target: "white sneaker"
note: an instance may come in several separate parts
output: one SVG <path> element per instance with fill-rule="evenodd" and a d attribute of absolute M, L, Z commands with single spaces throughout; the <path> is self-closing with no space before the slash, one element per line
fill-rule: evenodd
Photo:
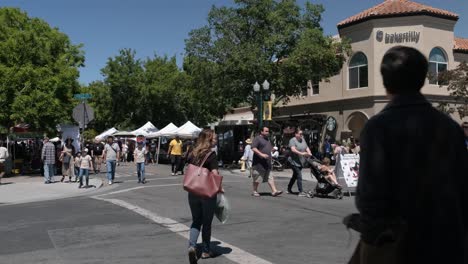
<path fill-rule="evenodd" d="M 111 185 L 114 183 L 111 181 L 109 181 L 108 184 Z"/>
<path fill-rule="evenodd" d="M 173 176 L 175 176 L 175 173 L 170 174 Z"/>

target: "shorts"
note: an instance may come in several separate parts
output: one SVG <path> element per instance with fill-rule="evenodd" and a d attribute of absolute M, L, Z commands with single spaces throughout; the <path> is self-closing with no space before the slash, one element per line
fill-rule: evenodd
<path fill-rule="evenodd" d="M 259 182 L 260 177 L 261 178 L 263 183 L 265 183 L 269 181 L 269 180 L 273 180 L 273 176 L 271 175 L 270 170 L 268 170 L 260 172 L 252 168 L 251 168 L 250 172 L 253 180 L 255 182 Z"/>

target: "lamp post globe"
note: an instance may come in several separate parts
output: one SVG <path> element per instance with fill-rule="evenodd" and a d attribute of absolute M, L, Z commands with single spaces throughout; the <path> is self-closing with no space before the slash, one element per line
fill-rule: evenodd
<path fill-rule="evenodd" d="M 269 90 L 270 85 L 268 81 L 266 80 L 265 80 L 262 85 L 264 90 L 267 91 Z"/>
<path fill-rule="evenodd" d="M 260 90 L 260 86 L 257 81 L 253 86 L 254 93 L 255 92 L 259 92 Z"/>

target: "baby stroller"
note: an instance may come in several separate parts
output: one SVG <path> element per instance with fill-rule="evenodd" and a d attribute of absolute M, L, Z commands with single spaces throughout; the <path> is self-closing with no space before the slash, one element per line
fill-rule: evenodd
<path fill-rule="evenodd" d="M 307 160 L 310 165 L 311 170 L 311 174 L 318 180 L 317 185 L 313 191 L 309 191 L 309 195 L 312 197 L 316 196 L 321 197 L 328 197 L 330 196 L 336 199 L 343 199 L 343 193 L 341 187 L 333 184 L 328 181 L 325 177 L 326 175 L 319 168 L 320 165 L 322 165 L 322 162 L 314 157 L 312 157 Z"/>

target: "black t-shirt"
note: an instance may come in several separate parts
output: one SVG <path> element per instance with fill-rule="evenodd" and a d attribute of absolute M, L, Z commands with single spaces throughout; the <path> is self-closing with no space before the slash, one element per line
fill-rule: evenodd
<path fill-rule="evenodd" d="M 271 151 L 273 147 L 270 141 L 266 138 L 260 135 L 255 138 L 251 146 L 253 150 L 253 148 L 257 148 L 261 153 L 269 155 L 268 159 L 264 159 L 259 156 L 255 153 L 254 152 L 252 166 L 257 170 L 270 170 L 271 168 Z"/>
<path fill-rule="evenodd" d="M 151 143 L 150 146 L 150 150 L 151 152 L 155 152 L 157 147 L 156 144 L 157 143 Z"/>
<path fill-rule="evenodd" d="M 212 152 L 205 162 L 202 167 L 209 169 L 211 171 L 217 169 L 218 169 L 218 165 L 217 156 L 215 152 Z M 201 162 L 204 158 L 204 156 L 197 158 L 195 158 L 191 155 L 189 158 L 188 162 L 191 164 L 198 166 L 199 166 Z"/>
<path fill-rule="evenodd" d="M 104 145 L 100 143 L 96 144 L 95 144 L 93 149 L 94 155 L 102 155 L 103 153 Z"/>

